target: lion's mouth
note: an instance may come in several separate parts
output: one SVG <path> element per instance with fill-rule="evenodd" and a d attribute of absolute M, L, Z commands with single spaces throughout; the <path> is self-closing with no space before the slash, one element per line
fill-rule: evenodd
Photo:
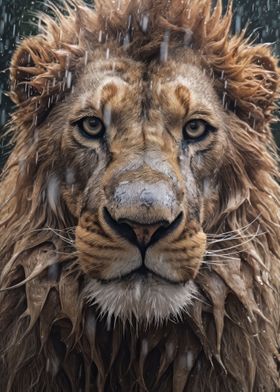
<path fill-rule="evenodd" d="M 122 283 L 120 282 L 128 283 L 144 281 L 150 279 L 148 278 L 153 278 L 155 282 L 162 283 L 167 283 L 175 286 L 177 285 L 178 286 L 186 283 L 185 281 L 181 281 L 175 280 L 177 281 L 162 276 L 153 271 L 148 268 L 143 264 L 138 268 L 137 268 L 130 272 L 117 277 L 112 278 L 108 279 L 98 279 L 99 282 L 105 285 L 105 284 L 114 283 Z"/>
<path fill-rule="evenodd" d="M 103 211 L 105 221 L 117 234 L 122 236 L 139 249 L 142 259 L 142 264 L 138 267 L 129 272 L 113 278 L 100 280 L 100 282 L 104 284 L 120 282 L 142 282 L 148 279 L 153 278 L 155 282 L 162 283 L 166 283 L 174 285 L 179 285 L 185 283 L 184 281 L 173 280 L 163 276 L 160 274 L 148 268 L 145 264 L 146 253 L 147 249 L 160 240 L 161 240 L 178 227 L 181 223 L 183 219 L 183 212 L 179 213 L 176 219 L 171 224 L 167 224 L 163 222 L 161 226 L 157 229 L 146 244 L 140 242 L 130 225 L 124 222 L 116 222 L 111 216 L 106 207 Z"/>
<path fill-rule="evenodd" d="M 142 217 L 142 223 L 136 228 L 130 219 L 129 224 L 114 220 L 106 208 L 102 208 L 99 212 L 99 218 L 96 223 L 88 228 L 86 218 L 76 229 L 76 244 L 79 254 L 79 261 L 84 272 L 101 285 L 107 288 L 110 283 L 123 285 L 123 287 L 139 283 L 145 285 L 149 282 L 156 286 L 170 285 L 176 287 L 186 284 L 190 279 L 194 279 L 198 272 L 205 249 L 205 234 L 199 229 L 199 225 L 186 226 L 184 212 L 180 212 L 172 222 L 163 226 L 156 225 L 152 215 L 147 219 Z M 141 227 L 144 227 L 143 235 L 148 224 L 153 227 L 148 229 L 148 237 L 141 236 Z M 150 240 L 141 242 L 142 238 Z M 135 235 L 135 229 L 139 229 Z"/>

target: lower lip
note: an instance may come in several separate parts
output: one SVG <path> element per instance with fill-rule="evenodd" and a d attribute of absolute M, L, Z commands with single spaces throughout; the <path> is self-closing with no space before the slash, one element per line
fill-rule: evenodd
<path fill-rule="evenodd" d="M 160 281 L 164 283 L 175 285 L 181 285 L 186 283 L 188 282 L 177 281 L 173 281 L 167 278 L 161 276 L 149 270 L 146 267 L 142 266 L 140 268 L 120 277 L 109 279 L 105 279 L 99 280 L 102 284 L 115 283 L 139 281 L 142 281 L 147 279 L 151 277 L 152 278 L 158 281 Z"/>

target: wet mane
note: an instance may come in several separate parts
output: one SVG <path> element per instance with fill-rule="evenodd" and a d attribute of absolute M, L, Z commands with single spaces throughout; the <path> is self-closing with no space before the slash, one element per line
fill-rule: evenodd
<path fill-rule="evenodd" d="M 212 9 L 210 0 L 142 0 L 121 1 L 97 0 L 93 9 L 76 0 L 64 2 L 61 6 L 50 6 L 53 17 L 43 14 L 40 35 L 25 39 L 14 54 L 11 66 L 11 97 L 18 106 L 9 126 L 15 146 L 2 174 L 0 194 L 1 216 L 0 255 L 1 286 L 0 301 L 0 389 L 4 391 L 47 391 L 110 390 L 210 391 L 227 391 L 248 390 L 273 392 L 279 388 L 279 342 L 280 299 L 279 286 L 280 262 L 280 194 L 277 156 L 270 127 L 275 118 L 276 103 L 279 96 L 279 69 L 270 49 L 264 45 L 253 46 L 243 34 L 231 36 L 232 5 L 223 13 L 221 0 Z M 145 328 L 135 325 L 123 327 L 118 321 L 109 327 L 95 308 L 89 306 L 83 297 L 83 275 L 78 266 L 73 240 L 76 220 L 67 209 L 59 192 L 49 192 L 59 188 L 55 175 L 61 159 L 58 148 L 37 131 L 37 126 L 44 122 L 57 103 L 67 96 L 86 63 L 92 60 L 96 50 L 105 51 L 116 50 L 135 60 L 153 61 L 162 51 L 182 50 L 187 47 L 198 53 L 226 109 L 231 112 L 230 125 L 232 130 L 229 142 L 231 147 L 226 163 L 221 169 L 221 180 L 217 185 L 219 192 L 218 208 L 204 228 L 208 236 L 208 253 L 196 281 L 200 295 L 192 309 L 180 322 Z"/>

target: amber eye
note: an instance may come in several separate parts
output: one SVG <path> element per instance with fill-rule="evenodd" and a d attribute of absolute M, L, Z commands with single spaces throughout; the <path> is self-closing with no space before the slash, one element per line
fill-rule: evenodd
<path fill-rule="evenodd" d="M 77 122 L 78 127 L 80 132 L 83 136 L 88 138 L 95 139 L 100 137 L 104 134 L 105 130 L 105 127 L 103 123 L 99 118 L 92 116 L 91 117 L 87 117 L 83 118 Z"/>
<path fill-rule="evenodd" d="M 198 119 L 195 119 L 190 121 L 184 126 L 183 131 L 184 140 L 192 142 L 198 141 L 202 139 L 212 130 L 214 130 L 214 128 L 209 124 L 206 121 Z"/>

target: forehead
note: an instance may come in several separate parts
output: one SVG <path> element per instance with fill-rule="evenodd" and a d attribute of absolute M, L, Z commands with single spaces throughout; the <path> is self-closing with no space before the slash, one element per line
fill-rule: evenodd
<path fill-rule="evenodd" d="M 206 106 L 214 106 L 218 103 L 212 81 L 205 71 L 196 59 L 186 55 L 183 59 L 171 59 L 163 63 L 157 62 L 153 62 L 146 64 L 134 61 L 130 59 L 117 57 L 108 59 L 101 59 L 89 63 L 78 81 L 78 91 L 84 102 L 88 99 L 100 100 L 105 91 L 108 86 L 114 86 L 114 95 L 119 96 L 132 93 L 135 98 L 136 92 L 138 96 L 142 95 L 157 100 L 162 92 L 167 96 L 172 96 L 172 92 L 182 86 L 189 95 L 192 104 L 198 104 Z"/>

